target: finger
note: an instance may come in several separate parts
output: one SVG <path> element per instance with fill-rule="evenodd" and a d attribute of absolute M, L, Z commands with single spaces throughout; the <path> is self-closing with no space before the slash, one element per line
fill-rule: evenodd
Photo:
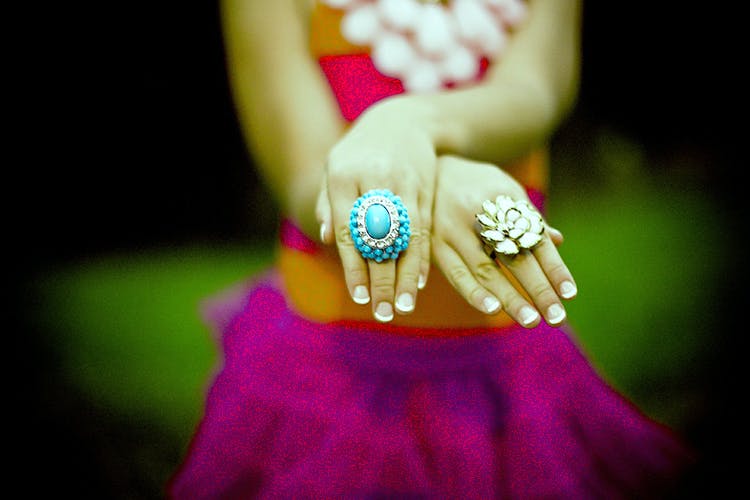
<path fill-rule="evenodd" d="M 409 222 L 407 228 L 411 233 L 407 248 L 399 256 L 396 262 L 396 278 L 395 295 L 396 299 L 395 306 L 398 313 L 405 314 L 411 313 L 415 308 L 422 256 L 422 250 L 425 245 L 425 237 L 426 229 L 422 227 L 422 223 L 415 195 L 408 195 L 401 199 L 409 215 Z"/>
<path fill-rule="evenodd" d="M 432 186 L 430 189 L 425 189 L 420 193 L 419 208 L 421 234 L 420 243 L 420 268 L 418 280 L 418 289 L 422 289 L 426 286 L 429 275 L 431 264 L 431 245 L 433 201 L 433 196 L 434 190 Z"/>
<path fill-rule="evenodd" d="M 557 229 L 547 224 L 546 227 L 546 231 L 550 237 L 555 246 L 559 246 L 564 242 L 564 238 L 562 233 Z"/>
<path fill-rule="evenodd" d="M 368 268 L 366 263 L 356 248 L 353 241 L 350 226 L 350 216 L 353 204 L 360 195 L 355 184 L 343 181 L 338 181 L 332 186 L 330 177 L 328 189 L 334 236 L 340 259 L 342 263 L 346 284 L 353 301 L 359 304 L 367 304 L 370 300 L 370 285 Z"/>
<path fill-rule="evenodd" d="M 447 279 L 460 295 L 471 305 L 480 311 L 490 315 L 500 312 L 502 306 L 499 298 L 486 289 L 478 282 L 461 257 L 453 248 L 443 241 L 435 241 L 432 246 L 432 250 L 436 263 Z"/>
<path fill-rule="evenodd" d="M 509 269 L 529 295 L 539 311 L 543 314 L 547 323 L 554 326 L 563 322 L 566 316 L 565 310 L 561 303 L 557 294 L 541 267 L 533 253 L 529 251 L 524 251 L 514 256 L 498 255 L 499 260 Z"/>
<path fill-rule="evenodd" d="M 561 298 L 566 299 L 572 299 L 577 293 L 577 289 L 573 277 L 556 248 L 552 240 L 548 238 L 544 238 L 532 251 L 542 269 L 549 281 L 554 287 Z"/>
<path fill-rule="evenodd" d="M 333 238 L 332 213 L 331 206 L 328 195 L 327 181 L 327 177 L 324 176 L 320 192 L 316 204 L 316 216 L 320 229 L 320 239 L 322 243 L 327 244 L 332 242 Z"/>
<path fill-rule="evenodd" d="M 532 327 L 537 325 L 541 318 L 537 311 L 512 284 L 502 272 L 498 264 L 484 253 L 481 241 L 472 234 L 468 234 L 464 237 L 456 238 L 451 243 L 458 253 L 463 256 L 464 261 L 478 283 L 498 297 L 505 311 L 517 322 L 525 327 Z"/>
<path fill-rule="evenodd" d="M 368 260 L 370 283 L 370 290 L 372 298 L 372 309 L 375 319 L 381 322 L 388 322 L 392 320 L 394 316 L 394 310 L 393 306 L 394 298 L 394 290 L 396 278 L 396 262 L 392 259 L 388 259 L 382 262 L 377 262 L 369 258 Z"/>

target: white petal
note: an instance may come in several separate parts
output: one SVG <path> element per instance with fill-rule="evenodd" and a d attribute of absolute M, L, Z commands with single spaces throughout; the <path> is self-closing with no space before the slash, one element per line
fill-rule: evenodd
<path fill-rule="evenodd" d="M 380 72 L 386 75 L 397 77 L 404 75 L 413 67 L 417 56 L 406 38 L 398 34 L 389 31 L 388 33 L 380 37 L 375 44 L 372 51 L 372 57 L 373 63 Z"/>
<path fill-rule="evenodd" d="M 381 0 L 377 2 L 380 14 L 384 22 L 395 29 L 405 31 L 412 29 L 415 26 L 420 14 L 420 5 L 416 2 L 412 0 Z"/>
<path fill-rule="evenodd" d="M 528 219 L 524 218 L 520 218 L 515 222 L 514 226 L 519 229 L 526 231 L 530 228 L 530 223 Z"/>
<path fill-rule="evenodd" d="M 451 19 L 441 6 L 433 5 L 425 5 L 422 9 L 420 20 L 417 27 L 416 36 L 416 41 L 419 48 L 429 55 L 434 57 L 443 56 L 449 53 L 454 47 L 456 43 L 454 36 L 454 26 Z"/>
<path fill-rule="evenodd" d="M 541 218 L 535 217 L 530 219 L 530 226 L 529 231 L 533 233 L 540 234 L 543 232 L 543 223 Z"/>
<path fill-rule="evenodd" d="M 511 208 L 513 208 L 515 205 L 513 201 L 509 196 L 501 195 L 496 198 L 496 204 L 501 212 L 505 212 Z"/>
<path fill-rule="evenodd" d="M 530 248 L 532 247 L 541 241 L 542 237 L 541 235 L 527 232 L 518 240 L 519 245 L 524 248 Z"/>
<path fill-rule="evenodd" d="M 509 222 L 514 222 L 521 218 L 522 217 L 521 212 L 514 208 L 511 208 L 505 212 L 505 219 Z"/>
<path fill-rule="evenodd" d="M 537 212 L 530 204 L 523 200 L 518 200 L 516 204 L 515 208 L 521 212 L 525 217 L 529 217 L 536 216 Z"/>
<path fill-rule="evenodd" d="M 483 208 L 486 213 L 493 217 L 497 214 L 498 211 L 496 206 L 492 201 L 488 200 L 487 200 L 483 202 Z"/>
<path fill-rule="evenodd" d="M 487 230 L 480 233 L 481 236 L 489 240 L 496 242 L 500 242 L 505 240 L 505 235 L 502 231 L 494 230 Z"/>
<path fill-rule="evenodd" d="M 485 214 L 481 213 L 483 214 L 477 214 L 476 217 L 480 224 L 485 227 L 489 228 L 493 228 L 497 227 L 497 222 Z"/>
<path fill-rule="evenodd" d="M 525 229 L 517 228 L 515 227 L 508 232 L 508 236 L 513 239 L 516 240 L 520 237 L 525 233 Z"/>
<path fill-rule="evenodd" d="M 506 255 L 513 255 L 518 253 L 519 249 L 513 241 L 507 239 L 495 245 L 495 251 Z"/>
<path fill-rule="evenodd" d="M 383 30 L 375 6 L 368 4 L 356 8 L 348 12 L 343 18 L 341 22 L 341 31 L 344 38 L 348 41 L 356 45 L 366 45 L 374 42 L 378 34 Z"/>

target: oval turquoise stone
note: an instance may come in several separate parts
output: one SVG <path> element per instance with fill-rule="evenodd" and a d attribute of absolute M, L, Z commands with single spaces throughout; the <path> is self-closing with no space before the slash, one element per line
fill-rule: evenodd
<path fill-rule="evenodd" d="M 390 220 L 390 214 L 384 206 L 376 203 L 367 208 L 365 215 L 365 224 L 367 232 L 372 238 L 381 239 L 387 236 L 390 230 L 391 225 Z"/>

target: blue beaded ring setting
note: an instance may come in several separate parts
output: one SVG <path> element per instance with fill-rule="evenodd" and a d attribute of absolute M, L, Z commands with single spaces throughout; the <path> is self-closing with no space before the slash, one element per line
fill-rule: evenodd
<path fill-rule="evenodd" d="M 401 199 L 390 191 L 385 189 L 377 189 L 369 191 L 356 200 L 351 211 L 350 220 L 351 235 L 356 248 L 364 258 L 381 262 L 387 259 L 396 259 L 400 253 L 408 247 L 410 233 L 408 212 Z"/>

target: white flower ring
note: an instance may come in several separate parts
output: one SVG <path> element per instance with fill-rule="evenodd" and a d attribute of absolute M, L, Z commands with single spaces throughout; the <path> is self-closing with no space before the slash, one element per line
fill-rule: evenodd
<path fill-rule="evenodd" d="M 485 244 L 489 254 L 498 253 L 506 255 L 517 255 L 521 249 L 531 249 L 543 240 L 544 222 L 540 213 L 525 200 L 516 201 L 507 196 L 502 195 L 497 197 L 495 201 L 488 200 L 483 203 L 483 212 L 476 214 L 476 218 L 481 228 L 480 237 Z"/>

